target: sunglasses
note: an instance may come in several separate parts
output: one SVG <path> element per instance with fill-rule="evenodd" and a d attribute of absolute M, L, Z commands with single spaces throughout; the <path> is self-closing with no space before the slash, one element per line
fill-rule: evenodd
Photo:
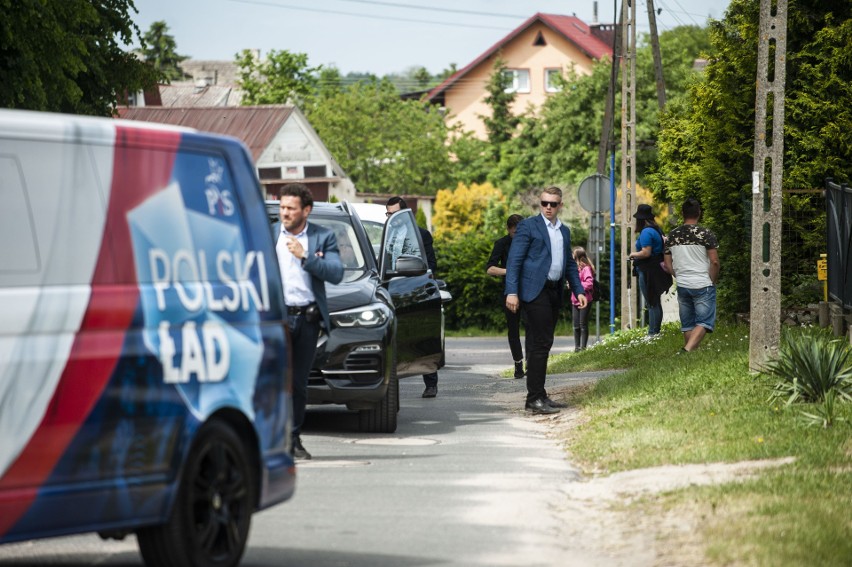
<path fill-rule="evenodd" d="M 546 201 L 542 200 L 540 203 L 541 207 L 544 208 L 550 207 L 554 208 L 558 207 L 561 203 L 561 202 Z"/>

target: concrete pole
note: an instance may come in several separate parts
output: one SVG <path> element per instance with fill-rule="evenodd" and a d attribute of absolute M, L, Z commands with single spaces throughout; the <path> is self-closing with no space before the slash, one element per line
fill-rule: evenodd
<path fill-rule="evenodd" d="M 620 259 L 622 287 L 621 292 L 621 329 L 634 328 L 637 314 L 634 308 L 639 291 L 627 261 L 633 238 L 631 222 L 635 199 L 636 173 L 636 135 L 635 131 L 636 119 L 635 97 L 636 89 L 636 0 L 630 2 L 622 1 L 622 40 L 623 54 L 621 62 L 622 72 L 621 125 L 621 148 L 622 152 L 621 169 L 622 204 L 621 219 L 621 252 Z"/>
<path fill-rule="evenodd" d="M 752 193 L 751 290 L 749 364 L 750 371 L 757 372 L 770 360 L 777 357 L 780 340 L 780 307 L 782 200 L 783 149 L 787 17 L 787 0 L 774 0 L 777 8 L 772 12 L 772 0 L 760 0 L 760 22 L 758 46 L 754 160 Z M 767 105 L 772 107 L 772 126 L 767 124 Z"/>

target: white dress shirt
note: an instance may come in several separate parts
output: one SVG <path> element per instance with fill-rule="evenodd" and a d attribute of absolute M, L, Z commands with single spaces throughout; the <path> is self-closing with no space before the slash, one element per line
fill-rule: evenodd
<path fill-rule="evenodd" d="M 304 229 L 298 234 L 289 233 L 282 225 L 281 236 L 277 239 L 276 250 L 281 272 L 285 304 L 289 306 L 305 306 L 315 301 L 311 283 L 311 275 L 305 271 L 301 264 L 301 259 L 296 257 L 288 250 L 286 237 L 295 236 L 307 254 L 309 249 L 306 223 Z"/>
<path fill-rule="evenodd" d="M 563 237 L 561 231 L 562 224 L 558 218 L 554 223 L 550 222 L 547 218 L 542 215 L 546 225 L 550 239 L 551 247 L 551 265 L 547 276 L 548 280 L 556 281 L 561 279 L 563 271 Z"/>

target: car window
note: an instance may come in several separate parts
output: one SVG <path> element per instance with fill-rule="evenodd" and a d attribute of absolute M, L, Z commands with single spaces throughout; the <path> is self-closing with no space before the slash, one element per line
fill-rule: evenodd
<path fill-rule="evenodd" d="M 358 244 L 358 240 L 353 227 L 343 218 L 327 218 L 316 216 L 311 216 L 308 222 L 313 222 L 331 230 L 335 233 L 341 258 L 345 271 L 344 281 L 351 281 L 357 278 L 366 268 L 364 252 Z"/>
<path fill-rule="evenodd" d="M 373 248 L 374 255 L 378 258 L 381 245 L 381 241 L 384 228 L 384 223 L 379 223 L 372 221 L 367 221 L 362 219 L 362 223 L 366 231 Z"/>
<path fill-rule="evenodd" d="M 390 270 L 396 270 L 396 264 L 399 257 L 405 255 L 423 258 L 418 230 L 413 221 L 413 217 L 408 209 L 406 214 L 401 214 L 397 213 L 388 220 L 388 233 L 385 248 L 386 264 Z"/>

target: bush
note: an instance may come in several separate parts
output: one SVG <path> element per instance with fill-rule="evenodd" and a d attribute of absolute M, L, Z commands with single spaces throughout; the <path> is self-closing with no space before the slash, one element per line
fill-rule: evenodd
<path fill-rule="evenodd" d="M 455 330 L 471 327 L 486 329 L 500 328 L 506 325 L 502 309 L 503 301 L 503 280 L 486 274 L 486 265 L 493 246 L 493 241 L 489 236 L 478 231 L 473 231 L 452 239 L 436 239 L 435 246 L 440 278 L 446 281 L 453 298 L 446 306 L 446 327 Z"/>
<path fill-rule="evenodd" d="M 852 401 L 852 366 L 850 362 L 852 351 L 845 340 L 837 339 L 825 331 L 817 329 L 787 330 L 777 359 L 768 362 L 763 372 L 776 380 L 772 386 L 771 401 L 782 400 L 789 406 L 796 403 L 807 403 L 818 404 L 813 411 L 804 410 L 802 414 L 809 422 L 829 426 L 835 421 L 836 405 L 838 401 Z"/>

